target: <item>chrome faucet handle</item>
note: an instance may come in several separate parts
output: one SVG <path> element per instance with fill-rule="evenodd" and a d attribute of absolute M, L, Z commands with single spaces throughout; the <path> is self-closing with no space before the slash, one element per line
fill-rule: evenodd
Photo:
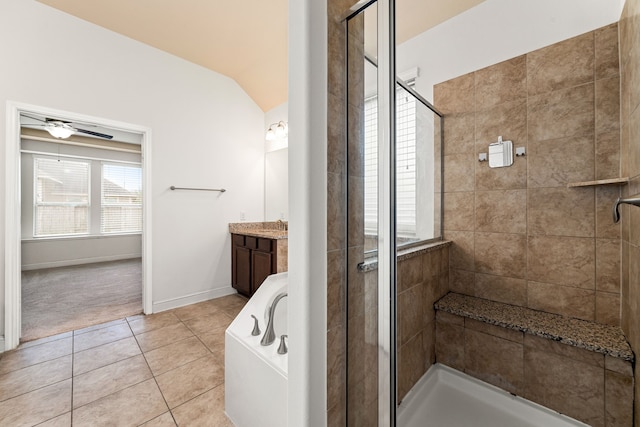
<path fill-rule="evenodd" d="M 256 336 L 260 335 L 261 331 L 259 327 L 258 320 L 254 315 L 251 315 L 251 316 L 254 320 L 254 325 L 253 329 L 251 333 L 252 336 Z"/>
<path fill-rule="evenodd" d="M 281 335 L 281 339 L 279 347 L 277 351 L 278 354 L 286 354 L 288 351 L 287 345 L 286 344 L 285 339 L 288 339 L 288 335 L 284 334 L 285 335 Z"/>

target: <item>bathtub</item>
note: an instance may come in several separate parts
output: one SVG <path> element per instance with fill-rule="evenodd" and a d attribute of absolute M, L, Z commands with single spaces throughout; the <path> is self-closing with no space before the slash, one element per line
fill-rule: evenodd
<path fill-rule="evenodd" d="M 441 364 L 434 364 L 405 397 L 398 410 L 398 427 L 456 427 L 465 426 L 484 427 L 507 426 L 530 427 L 588 427 L 588 425 L 517 396 Z"/>
<path fill-rule="evenodd" d="M 282 292 L 287 292 L 288 284 L 288 272 L 269 276 L 226 330 L 225 335 L 225 412 L 236 427 L 279 427 L 286 426 L 287 414 L 287 384 L 288 354 L 281 355 L 277 353 L 281 335 L 287 334 L 287 312 L 288 298 L 284 298 L 279 301 L 274 316 L 274 329 L 276 336 L 274 343 L 268 346 L 261 346 L 260 341 L 266 329 L 269 307 L 276 296 Z M 261 335 L 251 336 L 254 323 L 252 314 L 258 318 Z"/>

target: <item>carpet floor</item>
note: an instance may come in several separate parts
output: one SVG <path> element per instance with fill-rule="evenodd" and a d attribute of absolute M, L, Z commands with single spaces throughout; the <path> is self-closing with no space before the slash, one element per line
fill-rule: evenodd
<path fill-rule="evenodd" d="M 22 342 L 28 341 L 82 328 L 141 313 L 142 309 L 142 289 L 141 258 L 134 259 L 28 271 L 22 272 Z"/>

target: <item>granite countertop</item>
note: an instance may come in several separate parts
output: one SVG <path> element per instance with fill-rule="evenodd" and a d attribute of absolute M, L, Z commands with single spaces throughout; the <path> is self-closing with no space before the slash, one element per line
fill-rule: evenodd
<path fill-rule="evenodd" d="M 634 361 L 634 355 L 623 333 L 621 328 L 583 320 L 566 317 L 559 315 L 459 294 L 450 293 L 435 303 L 435 309 L 502 327 L 516 330 L 557 341 L 576 347 L 585 349 L 629 361 Z"/>
<path fill-rule="evenodd" d="M 232 234 L 239 234 L 254 237 L 265 238 L 277 240 L 284 239 L 288 239 L 288 222 L 281 222 L 274 221 L 270 222 L 254 222 L 232 223 L 229 224 L 229 232 Z"/>

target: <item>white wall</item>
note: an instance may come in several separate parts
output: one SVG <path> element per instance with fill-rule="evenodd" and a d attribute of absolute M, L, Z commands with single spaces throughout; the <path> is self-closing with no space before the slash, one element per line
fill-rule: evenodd
<path fill-rule="evenodd" d="M 265 146 L 265 221 L 274 221 L 279 219 L 288 220 L 289 216 L 289 208 L 288 185 L 289 176 L 288 169 L 288 137 L 271 141 L 266 141 Z M 288 103 L 286 102 L 265 113 L 265 130 L 269 128 L 270 124 L 276 123 L 280 121 L 288 122 Z"/>
<path fill-rule="evenodd" d="M 24 271 L 45 268 L 78 265 L 90 263 L 120 260 L 140 257 L 142 245 L 140 233 L 115 236 L 86 236 L 73 238 L 55 239 L 23 240 L 21 247 L 22 269 Z"/>
<path fill-rule="evenodd" d="M 5 111 L 8 100 L 145 126 L 152 129 L 153 241 L 153 302 L 156 309 L 179 305 L 230 291 L 231 262 L 228 223 L 238 221 L 243 211 L 247 220 L 264 220 L 264 113 L 235 82 L 228 78 L 31 0 L 1 0 L 0 8 L 0 55 L 3 65 L 0 70 L 0 145 L 4 147 L 6 131 Z M 169 191 L 171 185 L 182 186 L 227 188 L 226 194 Z M 17 201 L 5 201 L 4 188 L 0 188 L 0 240 L 4 241 L 5 204 Z M 4 263 L 0 267 L 0 305 L 4 311 Z M 5 177 L 5 152 L 3 148 L 0 152 L 0 177 Z M 0 331 L 4 330 L 4 313 L 0 314 Z M 4 246 L 0 251 L 0 257 L 4 260 Z"/>
<path fill-rule="evenodd" d="M 433 101 L 433 85 L 578 35 L 618 21 L 625 0 L 486 0 L 475 7 L 398 46 L 397 51 L 397 70 L 403 70 L 418 66 L 421 74 L 416 80 L 416 90 L 429 100 Z"/>
<path fill-rule="evenodd" d="M 289 138 L 289 193 L 290 197 L 289 248 L 289 287 L 288 332 L 290 339 L 288 381 L 288 427 L 302 426 L 315 427 L 326 426 L 326 407 L 327 345 L 326 341 L 327 267 L 326 259 L 327 213 L 327 0 L 289 0 Z"/>

